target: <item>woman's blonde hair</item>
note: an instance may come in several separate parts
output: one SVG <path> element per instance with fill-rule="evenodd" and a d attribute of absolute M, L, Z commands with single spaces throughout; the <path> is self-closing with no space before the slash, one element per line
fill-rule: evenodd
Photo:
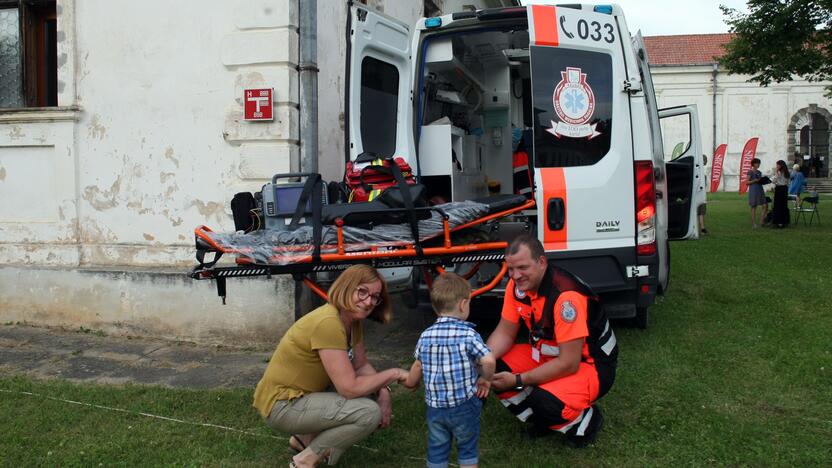
<path fill-rule="evenodd" d="M 355 305 L 353 301 L 353 294 L 359 285 L 380 281 L 381 285 L 380 302 L 372 311 L 368 318 L 381 323 L 386 323 L 390 321 L 391 315 L 390 299 L 386 283 L 376 269 L 368 265 L 360 264 L 349 267 L 337 278 L 328 291 L 328 302 L 340 311 L 352 310 Z"/>

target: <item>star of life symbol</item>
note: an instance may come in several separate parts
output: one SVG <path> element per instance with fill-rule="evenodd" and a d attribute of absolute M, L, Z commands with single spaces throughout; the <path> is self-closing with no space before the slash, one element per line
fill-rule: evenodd
<path fill-rule="evenodd" d="M 601 134 L 596 129 L 597 124 L 588 124 L 594 114 L 595 106 L 595 99 L 593 91 L 587 83 L 587 74 L 581 72 L 581 68 L 573 67 L 567 67 L 561 74 L 562 78 L 555 88 L 553 94 L 553 105 L 555 112 L 560 120 L 559 122 L 551 121 L 552 128 L 545 130 L 557 137 L 584 138 L 591 139 Z"/>
<path fill-rule="evenodd" d="M 574 307 L 570 301 L 563 301 L 561 308 L 561 316 L 565 322 L 571 323 L 576 319 L 577 313 Z"/>
<path fill-rule="evenodd" d="M 526 294 L 526 292 L 522 290 L 519 289 L 519 287 L 515 287 L 515 296 L 520 299 L 521 299 L 525 298 Z"/>

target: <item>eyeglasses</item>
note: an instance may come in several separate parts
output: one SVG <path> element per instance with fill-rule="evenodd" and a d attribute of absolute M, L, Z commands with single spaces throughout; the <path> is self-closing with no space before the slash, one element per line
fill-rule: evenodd
<path fill-rule="evenodd" d="M 370 298 L 373 306 L 379 305 L 382 299 L 381 294 L 377 293 L 371 295 L 369 290 L 363 287 L 359 287 L 356 291 L 358 300 L 360 302 L 364 301 Z"/>

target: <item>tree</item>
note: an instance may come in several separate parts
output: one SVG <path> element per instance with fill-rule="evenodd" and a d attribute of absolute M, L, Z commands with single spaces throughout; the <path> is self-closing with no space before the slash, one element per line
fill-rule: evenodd
<path fill-rule="evenodd" d="M 773 82 L 791 81 L 795 75 L 810 81 L 832 80 L 832 0 L 748 0 L 749 13 L 744 14 L 723 5 L 719 6 L 734 36 L 725 47 L 726 53 L 718 60 L 732 73 L 753 75 L 749 80 L 766 86 Z M 827 86 L 827 95 L 832 97 L 832 86 Z"/>

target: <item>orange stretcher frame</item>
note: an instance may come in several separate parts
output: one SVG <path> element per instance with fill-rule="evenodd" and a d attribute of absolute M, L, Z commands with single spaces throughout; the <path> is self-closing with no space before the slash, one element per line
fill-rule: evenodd
<path fill-rule="evenodd" d="M 301 265 L 317 266 L 322 264 L 365 263 L 369 260 L 417 258 L 451 257 L 474 253 L 502 252 L 507 246 L 506 241 L 487 242 L 459 245 L 453 245 L 451 238 L 452 233 L 535 207 L 535 200 L 528 200 L 523 204 L 473 220 L 450 229 L 448 216 L 443 216 L 443 232 L 429 237 L 422 241 L 431 240 L 441 235 L 444 239 L 441 247 L 422 247 L 420 252 L 414 242 L 403 242 L 399 245 L 385 246 L 383 250 L 375 247 L 365 250 L 347 252 L 344 242 L 343 230 L 344 224 L 340 219 L 336 221 L 337 241 L 336 246 L 325 246 L 326 251 L 335 251 L 335 253 L 321 253 L 317 261 L 310 255 L 287 256 L 281 253 L 269 258 L 274 261 L 287 260 L 291 268 L 281 271 L 285 263 L 259 264 L 244 258 L 237 258 L 238 267 L 250 267 L 251 274 L 234 274 L 233 267 L 217 268 L 227 274 L 214 274 L 213 263 L 206 268 L 195 267 L 190 276 L 196 279 L 213 279 L 222 280 L 222 284 L 218 283 L 218 294 L 225 299 L 225 288 L 224 281 L 226 277 L 249 276 L 256 274 L 300 274 L 311 273 L 318 270 L 310 268 L 305 272 Z M 227 248 L 219 244 L 210 237 L 211 229 L 203 225 L 194 229 L 198 250 L 200 242 L 205 246 L 201 250 L 214 251 L 223 254 L 247 255 L 246 249 Z M 502 260 L 501 269 L 491 281 L 472 292 L 472 298 L 491 290 L 501 282 L 507 271 L 507 264 Z M 316 283 L 304 275 L 301 281 L 317 295 L 326 300 L 326 292 Z M 469 279 L 478 270 L 483 261 L 478 261 L 465 276 Z M 441 275 L 444 271 L 441 265 L 434 265 L 436 272 Z"/>

